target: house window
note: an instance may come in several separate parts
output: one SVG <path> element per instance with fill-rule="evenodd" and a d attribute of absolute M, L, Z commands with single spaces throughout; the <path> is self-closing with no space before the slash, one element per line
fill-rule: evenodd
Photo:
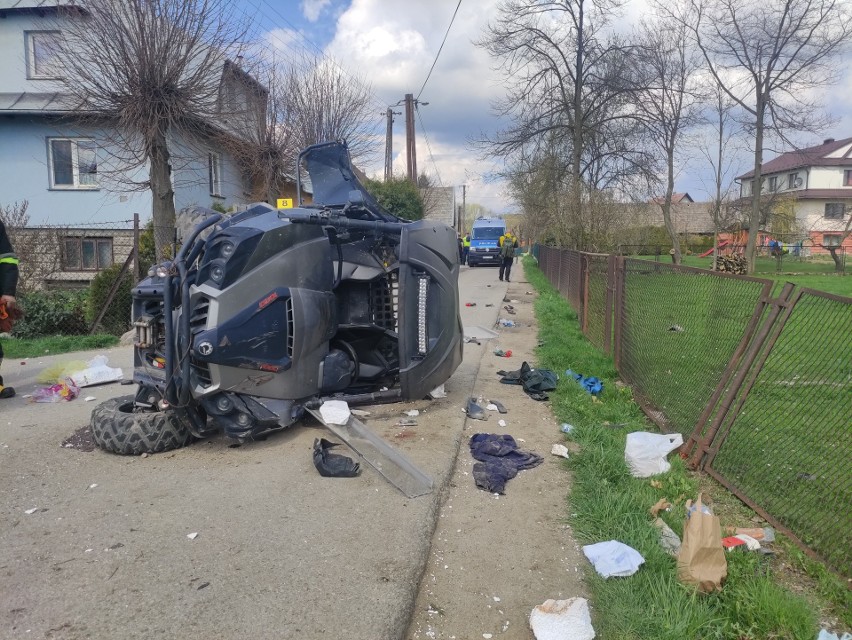
<path fill-rule="evenodd" d="M 788 174 L 788 189 L 794 189 L 798 188 L 802 186 L 802 181 L 800 177 L 798 172 Z"/>
<path fill-rule="evenodd" d="M 826 247 L 839 247 L 841 243 L 841 234 L 824 234 L 822 244 Z"/>
<path fill-rule="evenodd" d="M 845 217 L 845 203 L 825 203 L 824 215 L 824 219 L 841 220 Z"/>
<path fill-rule="evenodd" d="M 845 170 L 844 173 L 844 186 L 852 186 L 852 170 Z"/>
<path fill-rule="evenodd" d="M 774 176 L 769 178 L 769 191 L 773 193 L 777 191 L 778 187 L 778 181 L 777 176 Z"/>
<path fill-rule="evenodd" d="M 210 195 L 221 197 L 222 193 L 221 184 L 222 167 L 221 156 L 216 153 L 209 153 L 209 179 Z"/>
<path fill-rule="evenodd" d="M 97 148 L 94 140 L 79 138 L 50 138 L 49 144 L 50 187 L 54 189 L 93 189 L 98 187 L 97 176 Z"/>
<path fill-rule="evenodd" d="M 60 39 L 60 31 L 31 31 L 25 33 L 27 52 L 27 78 L 32 79 L 54 79 L 60 77 L 61 68 L 60 55 L 61 46 Z"/>
<path fill-rule="evenodd" d="M 111 238 L 95 238 L 65 237 L 64 244 L 63 269 L 67 270 L 96 271 L 113 265 L 113 246 Z"/>

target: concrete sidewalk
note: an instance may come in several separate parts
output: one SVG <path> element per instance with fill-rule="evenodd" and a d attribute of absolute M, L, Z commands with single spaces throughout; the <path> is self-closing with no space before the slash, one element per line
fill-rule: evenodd
<path fill-rule="evenodd" d="M 173 452 L 141 458 L 63 448 L 61 442 L 87 423 L 94 402 L 84 402 L 85 395 L 99 400 L 131 393 L 133 388 L 115 384 L 84 389 L 77 401 L 34 405 L 21 397 L 35 389 L 38 370 L 59 359 L 85 359 L 99 352 L 3 363 L 2 374 L 20 395 L 0 404 L 0 638 L 130 639 L 135 638 L 316 638 L 330 636 L 372 639 L 402 638 L 409 622 L 421 576 L 426 565 L 442 491 L 451 476 L 462 436 L 464 399 L 472 392 L 486 343 L 479 347 L 466 344 L 464 363 L 447 384 L 447 399 L 374 407 L 366 424 L 436 479 L 434 492 L 410 501 L 368 467 L 358 479 L 321 478 L 313 467 L 310 453 L 314 437 L 329 434 L 311 419 L 266 440 L 233 448 L 227 439 L 216 438 Z M 463 269 L 461 302 L 476 302 L 476 307 L 461 307 L 464 325 L 493 326 L 506 288 L 491 269 Z M 130 377 L 131 347 L 106 350 L 111 366 L 121 366 Z M 417 427 L 394 426 L 405 410 L 420 408 Z"/>

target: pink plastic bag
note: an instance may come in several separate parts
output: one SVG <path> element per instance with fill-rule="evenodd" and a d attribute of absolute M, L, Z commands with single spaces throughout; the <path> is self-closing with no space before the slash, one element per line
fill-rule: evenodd
<path fill-rule="evenodd" d="M 32 393 L 32 401 L 39 403 L 55 403 L 63 400 L 68 401 L 75 399 L 79 393 L 79 388 L 67 377 L 64 381 L 51 386 L 38 389 Z"/>

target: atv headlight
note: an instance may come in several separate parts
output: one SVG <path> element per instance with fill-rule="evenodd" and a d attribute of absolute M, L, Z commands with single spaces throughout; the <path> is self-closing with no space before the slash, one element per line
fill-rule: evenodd
<path fill-rule="evenodd" d="M 235 246 L 233 242 L 225 241 L 221 246 L 220 252 L 220 256 L 224 259 L 230 258 L 233 254 L 235 250 Z"/>
<path fill-rule="evenodd" d="M 224 267 L 220 264 L 214 263 L 211 267 L 210 272 L 210 276 L 213 281 L 218 284 L 221 284 L 224 279 L 225 275 L 225 271 Z"/>
<path fill-rule="evenodd" d="M 418 350 L 420 354 L 426 354 L 428 349 L 427 318 L 428 289 L 429 285 L 429 275 L 421 275 L 418 279 Z"/>

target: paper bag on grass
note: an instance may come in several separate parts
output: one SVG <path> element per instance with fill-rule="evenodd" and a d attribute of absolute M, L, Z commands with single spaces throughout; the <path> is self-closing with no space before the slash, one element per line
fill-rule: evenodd
<path fill-rule="evenodd" d="M 694 504 L 690 501 L 687 502 L 687 519 L 684 526 L 682 545 L 678 557 L 678 579 L 683 583 L 696 586 L 700 592 L 708 593 L 721 590 L 727 574 L 727 562 L 721 538 L 721 528 L 719 518 L 713 514 L 709 505 L 703 501 L 700 493 Z"/>

